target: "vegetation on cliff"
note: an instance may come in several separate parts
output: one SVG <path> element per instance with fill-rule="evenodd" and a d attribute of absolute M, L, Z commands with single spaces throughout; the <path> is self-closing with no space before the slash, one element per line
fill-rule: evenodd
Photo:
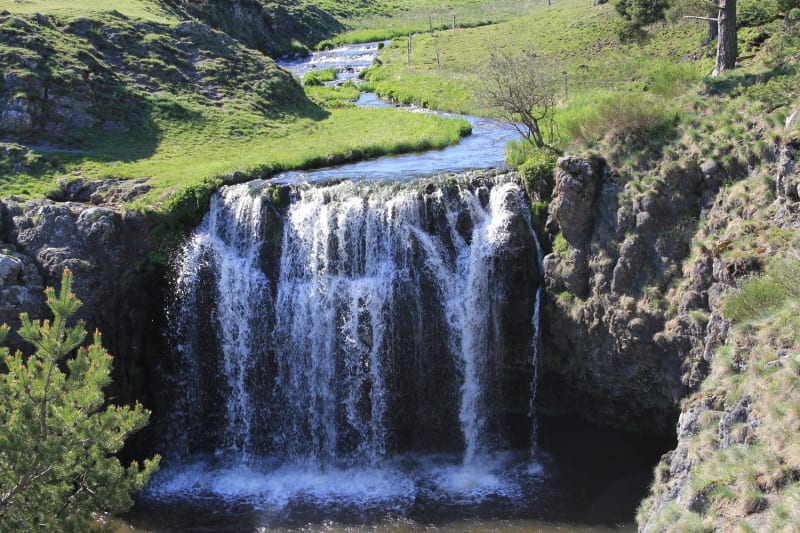
<path fill-rule="evenodd" d="M 82 303 L 72 293 L 72 274 L 66 269 L 58 296 L 53 288 L 47 289 L 48 305 L 54 316 L 52 321 L 32 320 L 22 315 L 21 337 L 36 348 L 34 353 L 26 358 L 19 352 L 10 355 L 5 347 L 0 348 L 4 368 L 0 376 L 0 392 L 4 401 L 0 404 L 0 531 L 27 531 L 41 529 L 52 531 L 86 531 L 97 517 L 97 513 L 127 511 L 132 505 L 131 492 L 141 490 L 158 467 L 159 458 L 145 461 L 141 469 L 135 461 L 125 468 L 114 454 L 121 450 L 127 437 L 147 424 L 149 413 L 139 403 L 134 407 L 106 406 L 103 390 L 110 382 L 111 357 L 102 346 L 100 334 L 96 332 L 92 345 L 81 347 L 87 334 L 82 322 L 74 326 L 68 323 Z M 0 329 L 0 343 L 5 337 L 9 328 L 3 325 Z"/>
<path fill-rule="evenodd" d="M 473 114 L 491 113 L 477 93 L 492 53 L 536 57 L 556 67 L 550 78 L 557 80 L 554 140 L 543 150 L 522 142 L 510 146 L 509 160 L 526 177 L 539 229 L 544 228 L 557 153 L 570 151 L 585 159 L 564 161 L 566 177 L 581 177 L 582 213 L 564 211 L 551 236 L 549 315 L 558 323 L 545 342 L 571 356 L 555 363 L 543 383 L 560 383 L 553 376 L 579 375 L 584 414 L 597 420 L 661 432 L 671 431 L 680 397 L 685 396 L 678 448 L 658 468 L 652 498 L 641 508 L 640 525 L 654 530 L 781 529 L 798 522 L 797 379 L 797 235 L 796 204 L 800 198 L 777 179 L 779 154 L 797 143 L 797 125 L 788 127 L 800 96 L 800 7 L 796 0 L 739 0 L 738 68 L 712 79 L 716 51 L 705 23 L 683 18 L 705 3 L 680 0 L 650 22 L 647 41 L 626 44 L 616 37 L 619 20 L 613 4 L 572 0 L 516 2 L 455 2 L 447 9 L 430 0 L 318 1 L 318 9 L 301 14 L 284 4 L 239 0 L 242 20 L 231 15 L 226 2 L 127 0 L 114 3 L 114 11 L 95 8 L 95 2 L 0 2 L 0 56 L 10 68 L 0 84 L 1 126 L 14 141 L 0 150 L 0 194 L 38 195 L 47 190 L 64 198 L 69 184 L 54 186 L 55 179 L 147 178 L 147 185 L 125 201 L 134 206 L 157 206 L 186 224 L 193 223 L 219 183 L 392 152 L 446 145 L 465 133 L 464 124 L 396 110 L 356 110 L 346 104 L 358 93 L 354 86 L 332 89 L 309 82 L 305 90 L 264 55 L 344 42 L 397 37 L 366 75 L 367 86 L 396 101 Z M 309 40 L 272 39 L 266 29 L 279 14 L 308 30 Z M 733 322 L 728 344 L 719 348 L 727 322 Z M 245 18 L 266 32 L 251 32 Z"/>

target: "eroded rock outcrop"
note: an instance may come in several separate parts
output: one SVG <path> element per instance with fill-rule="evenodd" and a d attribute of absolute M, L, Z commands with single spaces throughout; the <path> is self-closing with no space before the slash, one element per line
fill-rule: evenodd
<path fill-rule="evenodd" d="M 119 402 L 139 401 L 150 405 L 155 388 L 158 354 L 162 352 L 161 318 L 163 273 L 145 260 L 152 246 L 149 236 L 153 222 L 142 214 L 118 211 L 96 197 L 100 205 L 72 202 L 58 203 L 47 200 L 26 201 L 6 199 L 0 201 L 0 323 L 6 322 L 15 330 L 19 327 L 18 314 L 25 311 L 33 318 L 50 318 L 42 290 L 47 286 L 58 287 L 65 266 L 75 273 L 74 290 L 83 304 L 77 316 L 86 322 L 87 331 L 100 330 L 103 334 L 103 343 L 115 357 L 114 380 L 109 393 Z M 8 340 L 12 349 L 31 350 L 12 333 Z M 105 187 L 114 190 L 110 183 L 94 189 L 94 194 Z M 128 189 L 138 184 L 130 183 Z"/>
<path fill-rule="evenodd" d="M 800 228 L 800 204 L 796 190 L 800 177 L 795 164 L 799 146 L 790 134 L 776 150 L 777 159 L 767 172 L 775 176 L 775 190 L 749 179 L 719 194 L 706 218 L 707 224 L 697 237 L 714 244 L 710 248 L 701 247 L 689 262 L 689 278 L 675 291 L 686 296 L 702 290 L 707 301 L 708 319 L 701 337 L 695 340 L 686 363 L 685 381 L 693 393 L 684 400 L 677 426 L 677 448 L 665 454 L 656 470 L 656 478 L 651 495 L 643 504 L 638 517 L 640 531 L 683 531 L 692 523 L 710 530 L 730 532 L 746 525 L 749 530 L 783 531 L 787 515 L 790 523 L 795 515 L 781 511 L 781 492 L 800 478 L 800 464 L 793 452 L 795 444 L 786 435 L 796 438 L 798 425 L 794 417 L 782 415 L 781 394 L 791 395 L 791 375 L 798 359 L 792 322 L 784 318 L 733 330 L 722 314 L 723 296 L 743 281 L 762 273 L 768 260 L 784 256 L 792 247 L 772 238 L 776 235 L 794 235 Z M 673 327 L 685 329 L 685 314 L 672 320 Z M 779 394 L 769 389 L 786 379 Z M 746 244 L 751 237 L 755 242 L 752 248 Z"/>
<path fill-rule="evenodd" d="M 673 430 L 678 402 L 686 390 L 682 377 L 684 361 L 704 335 L 701 325 L 685 319 L 671 323 L 676 310 L 670 309 L 665 295 L 683 276 L 682 261 L 688 257 L 700 214 L 707 211 L 722 180 L 721 172 L 712 165 L 664 163 L 659 170 L 640 182 L 612 172 L 603 161 L 564 157 L 559 160 L 554 198 L 549 211 L 548 230 L 556 236 L 554 252 L 544 259 L 549 305 L 545 314 L 542 390 L 543 409 L 552 411 L 575 410 L 595 421 L 623 427 L 668 434 Z M 697 266 L 695 287 L 684 295 L 681 305 L 685 312 L 706 307 L 708 299 L 709 262 Z"/>

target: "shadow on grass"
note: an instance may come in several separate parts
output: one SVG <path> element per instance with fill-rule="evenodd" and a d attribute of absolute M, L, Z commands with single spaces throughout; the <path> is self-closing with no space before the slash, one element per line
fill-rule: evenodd
<path fill-rule="evenodd" d="M 756 73 L 743 73 L 739 71 L 735 71 L 726 76 L 711 78 L 706 78 L 704 82 L 706 90 L 706 94 L 710 96 L 718 96 L 722 95 L 737 96 L 747 89 L 754 86 L 765 84 L 778 77 L 796 75 L 796 69 L 792 66 L 780 65 L 764 71 Z"/>

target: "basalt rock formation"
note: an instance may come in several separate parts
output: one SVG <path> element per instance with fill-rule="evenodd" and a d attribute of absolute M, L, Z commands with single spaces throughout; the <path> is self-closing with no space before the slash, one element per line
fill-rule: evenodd
<path fill-rule="evenodd" d="M 114 380 L 108 395 L 116 402 L 131 403 L 137 400 L 152 408 L 153 391 L 157 390 L 158 357 L 164 351 L 161 329 L 164 273 L 146 259 L 156 245 L 150 237 L 153 221 L 138 212 L 121 212 L 110 200 L 129 197 L 143 186 L 134 181 L 116 183 L 103 182 L 71 184 L 58 193 L 63 202 L 47 200 L 26 201 L 10 199 L 0 200 L 0 322 L 7 322 L 13 331 L 19 327 L 18 314 L 24 311 L 34 318 L 49 318 L 42 290 L 47 286 L 58 287 L 65 267 L 75 274 L 74 291 L 83 304 L 78 314 L 90 333 L 98 329 L 103 335 L 103 344 L 115 357 Z M 31 349 L 12 333 L 7 340 L 12 348 L 27 352 Z"/>
<path fill-rule="evenodd" d="M 544 409 L 556 412 L 572 409 L 595 421 L 631 429 L 669 434 L 674 426 L 678 402 L 685 390 L 682 380 L 682 364 L 701 332 L 676 328 L 668 322 L 667 303 L 663 296 L 682 276 L 681 263 L 688 255 L 700 214 L 708 209 L 722 181 L 721 174 L 692 163 L 682 166 L 667 163 L 643 186 L 611 171 L 601 158 L 592 161 L 568 157 L 558 160 L 558 175 L 547 229 L 556 236 L 553 253 L 545 257 L 544 264 L 549 304 L 544 315 L 541 396 Z M 687 308 L 705 305 L 708 295 L 698 290 L 681 303 Z"/>

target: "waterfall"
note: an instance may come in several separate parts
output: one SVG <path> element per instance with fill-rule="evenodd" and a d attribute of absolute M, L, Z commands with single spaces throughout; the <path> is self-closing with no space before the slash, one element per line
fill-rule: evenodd
<path fill-rule="evenodd" d="M 273 187 L 261 182 L 225 187 L 212 201 L 211 210 L 175 261 L 174 302 L 170 313 L 176 350 L 176 402 L 171 439 L 180 454 L 209 453 L 245 461 L 254 456 L 319 465 L 377 464 L 395 453 L 461 450 L 465 464 L 478 463 L 488 453 L 506 445 L 519 430 L 518 418 L 528 416 L 535 387 L 535 353 L 538 342 L 540 258 L 525 196 L 513 180 L 457 182 L 430 179 L 405 183 L 346 182 L 325 186 L 293 186 L 287 203 L 272 201 Z M 534 388 L 520 395 L 520 384 L 533 382 Z"/>

